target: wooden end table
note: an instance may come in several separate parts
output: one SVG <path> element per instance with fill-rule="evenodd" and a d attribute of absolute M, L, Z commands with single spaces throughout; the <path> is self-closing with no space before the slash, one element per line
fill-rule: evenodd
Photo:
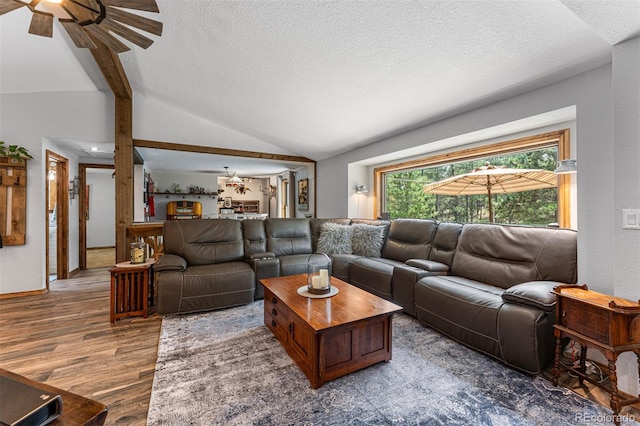
<path fill-rule="evenodd" d="M 297 289 L 307 284 L 307 274 L 264 279 L 260 281 L 265 287 L 264 304 L 264 324 L 269 328 L 309 379 L 313 388 L 318 388 L 326 382 L 382 361 L 390 361 L 392 354 L 392 317 L 394 313 L 402 311 L 401 307 L 331 276 L 331 285 L 338 289 L 338 294 L 327 298 L 308 298 L 297 293 Z"/>
<path fill-rule="evenodd" d="M 60 425 L 102 426 L 105 422 L 107 416 L 108 410 L 107 406 L 101 403 L 61 389 L 42 383 L 34 381 L 25 377 L 0 368 L 0 375 L 42 390 L 47 393 L 60 395 L 62 399 L 62 412 L 59 417 L 49 424 L 54 426 Z"/>
<path fill-rule="evenodd" d="M 616 361 L 620 353 L 631 351 L 637 355 L 640 373 L 640 304 L 624 299 L 588 290 L 587 286 L 570 285 L 556 287 L 552 292 L 556 294 L 557 302 L 556 306 L 557 324 L 553 326 L 556 339 L 555 358 L 553 370 L 553 384 L 557 386 L 560 372 L 560 361 L 562 350 L 562 337 L 569 337 L 581 346 L 579 366 L 561 366 L 579 376 L 580 385 L 585 380 L 599 387 L 611 395 L 610 405 L 614 413 L 614 423 L 619 425 L 619 412 L 623 406 L 640 402 L 640 398 L 636 397 L 629 398 L 620 393 L 617 386 Z M 601 352 L 608 360 L 610 385 L 604 385 L 590 378 L 586 373 L 586 358 L 587 348 L 592 348 Z"/>
<path fill-rule="evenodd" d="M 140 316 L 147 318 L 148 313 L 150 278 L 150 268 L 154 262 L 153 259 L 141 264 L 133 264 L 130 262 L 117 263 L 115 268 L 110 269 L 111 279 L 110 323 L 113 323 L 120 318 Z"/>

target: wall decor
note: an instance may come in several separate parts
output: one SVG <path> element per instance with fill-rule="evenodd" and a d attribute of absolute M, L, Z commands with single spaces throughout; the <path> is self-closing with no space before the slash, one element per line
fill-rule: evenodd
<path fill-rule="evenodd" d="M 232 197 L 224 197 L 224 204 L 223 204 L 225 208 L 231 208 L 232 206 Z"/>
<path fill-rule="evenodd" d="M 298 210 L 309 210 L 308 197 L 309 196 L 308 191 L 308 179 L 302 179 L 298 181 Z"/>
<path fill-rule="evenodd" d="M 25 148 L 14 145 L 7 145 L 0 140 L 0 246 L 24 245 L 26 240 L 26 195 L 27 161 L 33 158 Z"/>

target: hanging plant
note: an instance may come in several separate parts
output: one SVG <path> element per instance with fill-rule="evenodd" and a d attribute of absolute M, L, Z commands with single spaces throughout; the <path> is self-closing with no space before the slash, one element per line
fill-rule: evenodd
<path fill-rule="evenodd" d="M 19 161 L 20 160 L 33 159 L 26 148 L 15 145 L 6 145 L 5 141 L 0 141 L 0 157 L 7 157 L 13 160 Z"/>

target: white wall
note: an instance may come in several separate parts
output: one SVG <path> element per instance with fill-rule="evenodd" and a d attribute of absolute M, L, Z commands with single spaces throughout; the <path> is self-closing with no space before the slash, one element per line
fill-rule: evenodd
<path fill-rule="evenodd" d="M 87 248 L 111 247 L 115 247 L 115 181 L 112 177 L 113 170 L 109 169 L 87 169 L 86 176 L 86 181 L 90 188 L 89 207 L 89 218 L 86 222 L 87 227 L 86 232 Z"/>
<path fill-rule="evenodd" d="M 45 200 L 44 181 L 46 177 L 46 160 L 45 151 L 48 145 L 44 138 L 71 139 L 96 142 L 113 142 L 114 126 L 114 104 L 112 95 L 96 92 L 70 92 L 11 94 L 0 95 L 0 139 L 26 147 L 35 159 L 28 161 L 26 244 L 21 246 L 11 246 L 0 249 L 0 294 L 45 289 L 45 253 L 46 247 L 45 234 Z M 71 226 L 69 242 L 76 245 L 75 249 L 70 246 L 70 271 L 78 267 L 77 252 L 78 228 Z M 78 223 L 78 199 L 70 203 L 70 224 Z M 70 163 L 69 176 L 76 176 L 78 172 L 77 163 Z"/>

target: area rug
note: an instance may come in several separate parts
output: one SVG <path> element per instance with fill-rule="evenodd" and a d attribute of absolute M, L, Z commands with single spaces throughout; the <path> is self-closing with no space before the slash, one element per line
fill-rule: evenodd
<path fill-rule="evenodd" d="M 245 306 L 207 313 L 164 317 L 147 425 L 390 425 L 400 424 L 425 425 L 550 425 L 601 424 L 612 417 L 610 411 L 563 388 L 555 388 L 545 379 L 524 375 L 455 342 L 420 324 L 417 320 L 402 314 L 395 316 L 393 322 L 393 359 L 329 382 L 316 390 L 311 389 L 306 377 L 263 323 L 263 306 L 261 301 Z"/>

